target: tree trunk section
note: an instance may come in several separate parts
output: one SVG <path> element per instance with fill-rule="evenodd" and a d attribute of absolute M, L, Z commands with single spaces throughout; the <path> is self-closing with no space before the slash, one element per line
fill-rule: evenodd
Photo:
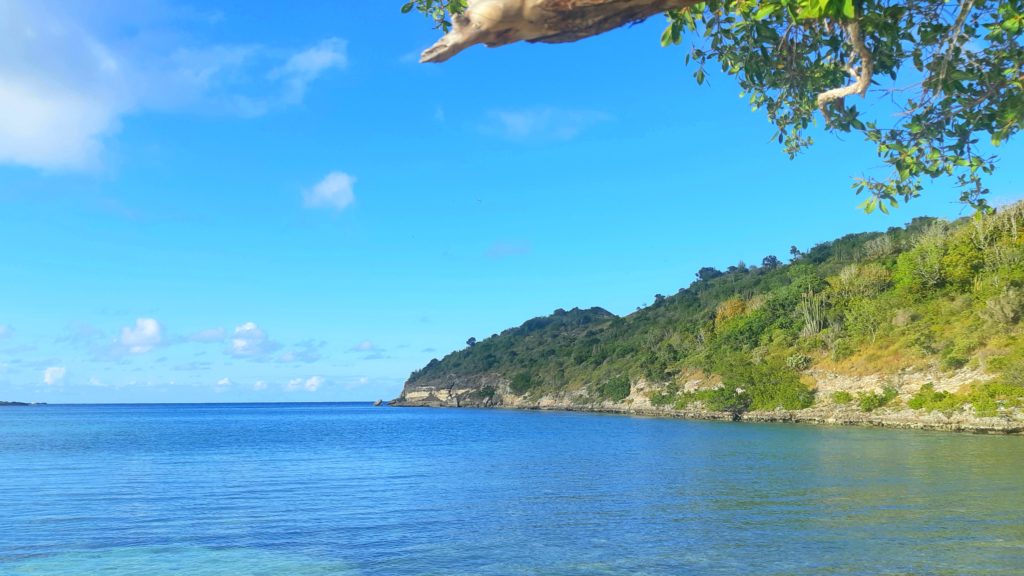
<path fill-rule="evenodd" d="M 571 42 L 599 34 L 626 25 L 642 21 L 655 14 L 696 4 L 697 0 L 470 0 L 466 12 L 453 17 L 451 31 L 421 55 L 421 62 L 443 62 L 470 46 L 482 44 L 492 48 L 520 41 L 554 43 Z"/>

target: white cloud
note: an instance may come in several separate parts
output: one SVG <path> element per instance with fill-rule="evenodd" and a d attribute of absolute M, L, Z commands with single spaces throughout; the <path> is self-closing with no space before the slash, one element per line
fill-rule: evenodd
<path fill-rule="evenodd" d="M 319 376 L 313 376 L 304 380 L 301 378 L 295 378 L 289 381 L 285 386 L 285 390 L 292 391 L 303 389 L 309 392 L 316 392 L 324 383 L 324 379 Z"/>
<path fill-rule="evenodd" d="M 247 322 L 236 327 L 230 342 L 229 354 L 234 357 L 259 359 L 267 356 L 280 348 L 279 344 L 270 340 L 264 331 L 253 322 Z"/>
<path fill-rule="evenodd" d="M 223 391 L 232 386 L 232 382 L 229 378 L 225 377 L 217 381 L 215 385 L 215 390 L 219 392 Z"/>
<path fill-rule="evenodd" d="M 226 332 L 223 328 L 214 328 L 201 330 L 189 336 L 188 341 L 206 343 L 215 342 L 222 342 L 225 338 Z"/>
<path fill-rule="evenodd" d="M 253 390 L 258 391 L 262 391 L 267 389 L 267 385 L 264 381 L 260 380 L 258 380 L 252 385 Z"/>
<path fill-rule="evenodd" d="M 355 345 L 351 349 L 352 351 L 365 352 L 373 351 L 378 350 L 376 346 L 372 341 L 368 340 L 364 340 Z"/>
<path fill-rule="evenodd" d="M 548 107 L 514 110 L 493 111 L 489 113 L 490 124 L 484 127 L 485 132 L 496 133 L 513 140 L 541 139 L 546 140 L 570 140 L 592 126 L 608 120 L 609 116 L 602 112 L 586 110 L 571 110 Z"/>
<path fill-rule="evenodd" d="M 121 330 L 120 345 L 131 354 L 141 354 L 149 351 L 162 342 L 162 328 L 157 320 L 150 318 L 138 318 L 134 327 L 123 327 Z"/>
<path fill-rule="evenodd" d="M 58 384 L 65 378 L 67 368 L 63 367 L 51 366 L 53 367 L 47 367 L 43 372 L 43 381 L 45 385 L 52 386 Z"/>
<path fill-rule="evenodd" d="M 306 207 L 321 207 L 332 208 L 339 211 L 344 209 L 355 201 L 354 190 L 355 178 L 347 173 L 336 171 L 328 174 L 310 190 L 304 194 L 304 202 Z"/>
<path fill-rule="evenodd" d="M 286 102 L 294 104 L 302 101 L 304 97 L 309 84 L 315 80 L 326 71 L 332 69 L 344 69 L 347 65 L 347 43 L 343 40 L 336 38 L 331 38 L 321 41 L 318 45 L 298 53 L 289 58 L 284 65 L 271 71 L 268 77 L 275 80 L 281 80 L 284 84 L 284 93 L 283 97 Z"/>
<path fill-rule="evenodd" d="M 364 360 L 375 360 L 387 358 L 386 351 L 382 349 L 373 342 L 369 340 L 365 340 L 353 346 L 349 350 L 353 352 L 359 352 L 366 353 L 360 358 Z"/>
<path fill-rule="evenodd" d="M 133 106 L 127 90 L 124 66 L 108 47 L 87 31 L 70 22 L 45 2 L 7 0 L 4 4 L 4 17 L 0 19 L 0 161 L 46 168 L 90 168 L 97 162 L 103 136 L 117 130 L 120 116 L 130 111 Z"/>
<path fill-rule="evenodd" d="M 317 376 L 313 376 L 305 381 L 304 386 L 305 389 L 310 392 L 315 392 L 321 387 L 324 382 L 324 378 Z"/>
<path fill-rule="evenodd" d="M 279 50 L 259 45 L 179 45 L 182 25 L 197 16 L 161 0 L 111 0 L 102 3 L 65 0 L 2 0 L 0 10 L 0 162 L 46 169 L 90 170 L 101 165 L 105 140 L 118 131 L 124 117 L 149 111 L 181 111 L 196 110 L 250 117 L 302 102 L 310 84 L 327 71 L 346 67 L 345 41 L 332 38 L 288 56 Z"/>

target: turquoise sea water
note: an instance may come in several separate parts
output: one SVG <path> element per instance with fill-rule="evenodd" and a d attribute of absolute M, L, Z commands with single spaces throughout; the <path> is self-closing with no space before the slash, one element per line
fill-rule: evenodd
<path fill-rule="evenodd" d="M 56 406 L 0 409 L 0 574 L 7 575 L 581 575 L 828 574 L 1024 575 L 1024 438 L 850 428 L 696 422 L 568 413 L 380 408 L 348 404 Z"/>

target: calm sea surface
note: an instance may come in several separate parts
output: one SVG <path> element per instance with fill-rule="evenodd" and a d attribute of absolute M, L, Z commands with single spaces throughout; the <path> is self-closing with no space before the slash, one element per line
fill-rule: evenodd
<path fill-rule="evenodd" d="M 58 406 L 0 409 L 0 574 L 7 575 L 551 575 L 829 574 L 1024 575 L 1024 438 L 890 430 L 695 422 L 567 413 L 379 408 L 349 404 Z"/>

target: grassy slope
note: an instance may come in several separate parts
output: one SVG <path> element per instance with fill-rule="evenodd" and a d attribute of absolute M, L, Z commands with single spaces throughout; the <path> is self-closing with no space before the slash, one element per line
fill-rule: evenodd
<path fill-rule="evenodd" d="M 656 296 L 654 304 L 620 319 L 601 309 L 562 311 L 532 320 L 435 361 L 410 376 L 409 384 L 489 373 L 508 379 L 515 393 L 530 395 L 585 388 L 592 394 L 615 399 L 623 396 L 635 380 L 666 384 L 652 401 L 681 407 L 698 400 L 709 408 L 735 410 L 807 407 L 814 401 L 813 384 L 805 374 L 810 367 L 848 374 L 893 374 L 902 369 L 954 369 L 977 366 L 999 378 L 953 395 L 923 391 L 911 403 L 912 407 L 953 409 L 969 402 L 980 412 L 992 413 L 1000 406 L 1024 406 L 1024 337 L 1020 322 L 1024 313 L 1024 203 L 1017 203 L 992 216 L 967 218 L 951 223 L 928 218 L 915 219 L 910 225 L 883 233 L 853 234 L 819 245 L 785 265 L 734 266 L 724 273 L 705 268 L 693 284 L 670 297 Z M 716 389 L 684 393 L 678 385 L 696 376 L 725 385 Z M 891 400 L 884 394 L 850 399 L 869 409 Z"/>

